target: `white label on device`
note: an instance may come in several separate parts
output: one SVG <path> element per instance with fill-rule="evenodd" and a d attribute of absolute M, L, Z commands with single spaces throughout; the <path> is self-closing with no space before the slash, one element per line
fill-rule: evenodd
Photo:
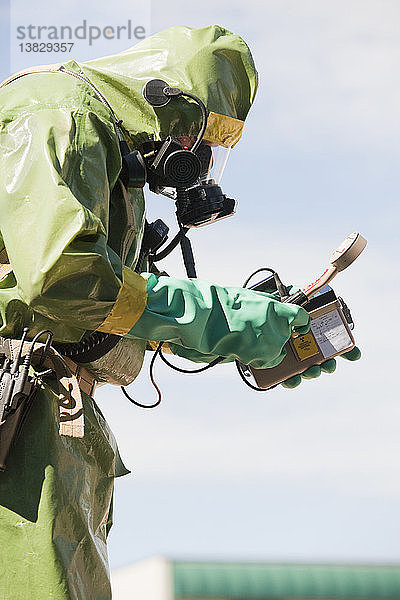
<path fill-rule="evenodd" d="M 352 342 L 349 335 L 337 310 L 334 310 L 330 312 L 311 320 L 311 330 L 324 357 L 327 358 L 351 346 Z"/>

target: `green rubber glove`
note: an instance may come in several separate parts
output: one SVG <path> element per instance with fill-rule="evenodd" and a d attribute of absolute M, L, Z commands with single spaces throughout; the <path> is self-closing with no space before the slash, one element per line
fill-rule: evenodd
<path fill-rule="evenodd" d="M 306 333 L 309 328 L 309 315 L 302 307 L 282 303 L 267 294 L 237 287 L 223 287 L 197 279 L 183 280 L 146 273 L 148 298 L 145 310 L 131 330 L 130 334 L 146 340 L 171 342 L 180 346 L 194 350 L 204 355 L 223 356 L 229 359 L 236 359 L 255 368 L 274 367 L 282 361 L 286 353 L 284 346 L 294 329 L 300 333 Z"/>
<path fill-rule="evenodd" d="M 291 389 L 295 388 L 301 383 L 302 379 L 313 379 L 320 376 L 322 372 L 329 373 L 333 373 L 336 368 L 336 359 L 330 359 L 319 365 L 314 365 L 302 373 L 294 376 L 284 381 L 281 385 L 286 388 Z M 348 352 L 341 355 L 341 358 L 351 361 L 355 361 L 361 358 L 361 353 L 358 347 L 355 347 Z"/>
<path fill-rule="evenodd" d="M 184 347 L 180 345 L 170 342 L 168 344 L 169 348 L 174 355 L 181 357 L 196 363 L 209 363 L 215 360 L 218 356 L 213 355 L 209 354 L 203 354 L 193 349 Z M 235 360 L 233 356 L 224 359 L 221 364 L 232 362 Z"/>

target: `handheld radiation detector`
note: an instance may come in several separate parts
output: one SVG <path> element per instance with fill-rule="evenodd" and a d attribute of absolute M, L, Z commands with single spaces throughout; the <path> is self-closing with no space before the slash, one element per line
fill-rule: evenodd
<path fill-rule="evenodd" d="M 260 388 L 267 389 L 276 385 L 295 375 L 301 374 L 311 366 L 320 364 L 329 359 L 340 355 L 351 350 L 356 344 L 352 333 L 354 323 L 349 309 L 341 297 L 337 297 L 334 291 L 328 284 L 337 274 L 345 269 L 356 260 L 366 246 L 367 242 L 359 233 L 355 232 L 348 236 L 332 254 L 329 260 L 330 265 L 318 279 L 298 292 L 284 299 L 284 302 L 293 303 L 303 306 L 310 314 L 310 331 L 304 335 L 293 334 L 292 338 L 285 344 L 286 355 L 282 362 L 276 367 L 264 369 L 248 368 Z M 272 276 L 250 288 L 258 291 L 271 291 L 274 277 Z"/>

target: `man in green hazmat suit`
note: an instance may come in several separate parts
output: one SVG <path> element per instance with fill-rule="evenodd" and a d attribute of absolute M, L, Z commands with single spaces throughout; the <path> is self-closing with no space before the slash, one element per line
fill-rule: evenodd
<path fill-rule="evenodd" d="M 146 82 L 157 78 L 201 99 L 208 112 L 203 139 L 208 148 L 231 148 L 238 140 L 257 88 L 257 75 L 249 49 L 242 39 L 219 26 L 197 29 L 174 27 L 153 36 L 121 54 L 83 63 L 72 62 L 29 69 L 6 80 L 0 88 L 1 234 L 0 336 L 11 341 L 20 337 L 24 327 L 29 328 L 29 339 L 42 330 L 50 330 L 60 354 L 68 355 L 67 349 L 94 339 L 99 346 L 118 336 L 118 342 L 105 347 L 108 352 L 86 358 L 84 368 L 65 358 L 63 378 L 76 403 L 61 402 L 60 388 L 54 377 L 39 379 L 38 390 L 22 431 L 8 455 L 6 470 L 0 474 L 0 537 L 2 548 L 0 571 L 0 597 L 6 599 L 110 599 L 106 538 L 111 522 L 113 479 L 128 472 L 120 460 L 115 440 L 92 397 L 95 382 L 129 383 L 138 375 L 148 343 L 168 342 L 171 352 L 198 362 L 209 362 L 219 356 L 261 368 L 278 364 L 284 356 L 283 347 L 294 329 L 301 332 L 308 328 L 309 316 L 302 307 L 281 303 L 267 294 L 236 288 L 227 288 L 195 279 L 180 280 L 151 273 L 136 273 L 145 224 L 145 208 L 142 190 L 123 178 L 123 147 L 144 153 L 146 148 L 171 136 L 187 151 L 202 126 L 202 113 L 193 97 L 180 97 L 164 106 L 149 102 L 142 93 Z"/>

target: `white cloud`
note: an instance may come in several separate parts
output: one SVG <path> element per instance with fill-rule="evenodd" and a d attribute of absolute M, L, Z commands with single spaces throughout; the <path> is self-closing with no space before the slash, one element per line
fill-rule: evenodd
<path fill-rule="evenodd" d="M 324 2 L 280 3 L 281 11 L 277 7 L 268 20 L 268 3 L 265 7 L 265 15 L 269 22 L 264 33 L 254 44 L 260 70 L 262 85 L 257 112 L 264 111 L 266 115 L 265 125 L 275 139 L 305 148 L 322 147 L 333 144 L 341 148 L 373 146 L 382 150 L 398 148 L 399 127 L 398 110 L 400 94 L 399 80 L 395 75 L 400 57 L 400 39 L 396 30 L 400 9 L 399 4 L 372 2 L 330 3 Z"/>

